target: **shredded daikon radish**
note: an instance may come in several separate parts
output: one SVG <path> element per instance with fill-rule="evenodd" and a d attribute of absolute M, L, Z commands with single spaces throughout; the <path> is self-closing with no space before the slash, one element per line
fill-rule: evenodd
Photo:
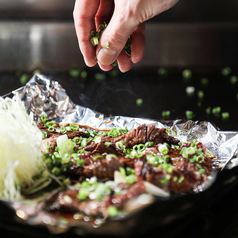
<path fill-rule="evenodd" d="M 42 134 L 35 123 L 27 113 L 23 104 L 17 93 L 12 99 L 8 98 L 0 98 L 0 199 L 11 201 L 16 201 L 22 198 L 21 190 L 30 188 L 34 183 L 34 176 L 38 176 L 46 169 L 41 157 L 40 147 L 42 139 Z"/>

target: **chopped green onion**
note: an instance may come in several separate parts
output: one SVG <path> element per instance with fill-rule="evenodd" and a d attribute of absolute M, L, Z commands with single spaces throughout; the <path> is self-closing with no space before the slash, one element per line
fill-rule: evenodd
<path fill-rule="evenodd" d="M 186 79 L 188 79 L 192 77 L 192 71 L 189 69 L 184 69 L 182 73 L 182 76 Z"/>
<path fill-rule="evenodd" d="M 41 116 L 40 119 L 40 123 L 45 123 L 47 119 L 47 115 L 45 114 Z"/>
<path fill-rule="evenodd" d="M 154 142 L 146 142 L 145 145 L 146 147 L 150 147 L 154 146 Z"/>
<path fill-rule="evenodd" d="M 143 99 L 139 98 L 136 100 L 136 105 L 139 106 L 141 106 L 143 103 Z"/>
<path fill-rule="evenodd" d="M 99 39 L 95 36 L 90 39 L 90 40 L 93 46 L 95 46 L 99 44 Z"/>
<path fill-rule="evenodd" d="M 162 76 L 166 76 L 168 74 L 168 70 L 162 67 L 163 68 L 159 68 L 157 72 L 158 74 L 158 75 Z"/>
<path fill-rule="evenodd" d="M 78 69 L 71 69 L 69 72 L 70 76 L 74 77 L 78 77 L 80 74 L 80 70 Z"/>
<path fill-rule="evenodd" d="M 111 144 L 111 142 L 105 142 L 104 144 L 109 147 Z"/>
<path fill-rule="evenodd" d="M 126 147 L 126 143 L 125 142 L 121 140 L 121 141 L 116 142 L 115 145 L 117 149 L 123 151 Z"/>
<path fill-rule="evenodd" d="M 20 78 L 20 81 L 22 85 L 25 85 L 27 82 L 29 78 L 27 74 L 23 74 Z"/>
<path fill-rule="evenodd" d="M 201 84 L 204 85 L 208 85 L 209 81 L 207 78 L 201 78 L 200 81 Z"/>
<path fill-rule="evenodd" d="M 83 79 L 87 78 L 87 71 L 82 71 L 80 75 L 82 79 L 83 77 Z"/>
<path fill-rule="evenodd" d="M 80 144 L 81 144 L 82 139 L 79 137 L 74 137 L 73 140 L 73 142 L 77 144 L 77 145 Z"/>
<path fill-rule="evenodd" d="M 74 143 L 70 140 L 68 140 L 68 141 L 64 143 L 63 148 L 63 152 L 66 153 L 71 154 L 74 148 Z"/>
<path fill-rule="evenodd" d="M 227 120 L 230 116 L 229 112 L 222 112 L 221 116 L 222 114 L 222 119 L 226 120 L 226 118 Z"/>
<path fill-rule="evenodd" d="M 101 73 L 96 73 L 94 76 L 96 80 L 100 81 L 104 81 L 105 79 L 105 74 Z"/>
<path fill-rule="evenodd" d="M 47 132 L 46 131 L 42 131 L 43 138 L 41 139 L 46 139 L 47 137 Z"/>
<path fill-rule="evenodd" d="M 206 108 L 206 114 L 210 114 L 211 112 L 211 107 L 207 107 L 209 108 Z"/>
<path fill-rule="evenodd" d="M 164 110 L 166 111 L 162 111 L 162 117 L 164 117 L 168 118 L 170 115 L 170 111 L 168 110 Z"/>
<path fill-rule="evenodd" d="M 204 92 L 201 90 L 200 89 L 197 93 L 197 96 L 200 100 L 204 98 Z"/>
<path fill-rule="evenodd" d="M 222 68 L 221 72 L 223 76 L 228 76 L 231 72 L 231 68 L 229 67 L 226 67 Z"/>
<path fill-rule="evenodd" d="M 108 42 L 106 42 L 106 48 L 108 49 L 110 47 L 110 43 Z"/>
<path fill-rule="evenodd" d="M 139 145 L 134 145 L 133 148 L 133 150 L 135 150 L 139 152 L 143 152 L 145 150 L 146 146 L 143 144 L 137 144 Z"/>
<path fill-rule="evenodd" d="M 187 95 L 192 96 L 190 95 L 194 95 L 195 89 L 195 87 L 193 86 L 189 86 L 185 88 L 187 89 L 185 90 L 187 94 Z"/>
<path fill-rule="evenodd" d="M 185 113 L 187 119 L 189 120 L 193 119 L 194 116 L 193 111 L 187 110 Z"/>
<path fill-rule="evenodd" d="M 110 206 L 107 208 L 107 212 L 110 217 L 113 217 L 117 215 L 118 213 L 118 211 L 116 207 L 114 206 Z"/>
<path fill-rule="evenodd" d="M 221 111 L 221 107 L 216 107 L 212 109 L 212 113 L 215 114 L 219 114 Z"/>
<path fill-rule="evenodd" d="M 81 142 L 81 147 L 83 148 L 87 146 L 87 138 L 83 138 Z"/>
<path fill-rule="evenodd" d="M 238 80 L 238 77 L 234 75 L 230 77 L 230 83 L 232 84 L 236 84 Z"/>
<path fill-rule="evenodd" d="M 101 143 L 101 137 L 99 136 L 95 136 L 94 138 L 94 142 L 97 143 Z"/>
<path fill-rule="evenodd" d="M 79 129 L 79 125 L 74 124 L 70 124 L 70 126 L 69 124 L 70 130 L 74 131 L 78 131 Z"/>

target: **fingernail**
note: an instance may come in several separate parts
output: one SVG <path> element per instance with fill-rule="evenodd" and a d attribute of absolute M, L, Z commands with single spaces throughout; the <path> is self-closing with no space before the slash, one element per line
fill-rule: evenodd
<path fill-rule="evenodd" d="M 111 50 L 112 49 L 101 48 L 97 55 L 97 59 L 100 63 L 104 65 L 108 65 L 112 64 L 115 60 L 117 56 L 117 51 Z"/>

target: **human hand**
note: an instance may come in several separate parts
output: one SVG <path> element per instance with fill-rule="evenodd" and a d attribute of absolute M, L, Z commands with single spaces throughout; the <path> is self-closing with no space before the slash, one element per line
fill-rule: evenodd
<path fill-rule="evenodd" d="M 165 11 L 172 7 L 179 0 L 76 0 L 73 14 L 74 18 L 76 32 L 80 48 L 87 66 L 92 67 L 98 63 L 101 69 L 105 71 L 109 71 L 113 68 L 112 63 L 117 59 L 119 69 L 123 72 L 129 71 L 134 63 L 139 62 L 143 57 L 145 49 L 145 26 L 144 22 Z M 91 31 L 97 29 L 100 24 L 105 22 L 108 23 L 100 38 L 99 44 L 96 48 L 90 43 Z M 129 37 L 131 35 L 131 55 L 126 54 L 123 49 Z"/>

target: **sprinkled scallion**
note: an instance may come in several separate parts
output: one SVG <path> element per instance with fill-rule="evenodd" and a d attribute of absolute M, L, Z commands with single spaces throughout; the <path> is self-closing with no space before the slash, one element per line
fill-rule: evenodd
<path fill-rule="evenodd" d="M 46 131 L 42 131 L 42 137 L 43 135 L 42 139 L 46 139 L 47 137 L 47 132 Z"/>
<path fill-rule="evenodd" d="M 74 124 L 70 124 L 70 126 L 69 124 L 70 130 L 74 131 L 78 131 L 79 129 L 79 125 Z"/>
<path fill-rule="evenodd" d="M 111 144 L 111 142 L 105 142 L 104 144 L 109 147 Z"/>
<path fill-rule="evenodd" d="M 117 215 L 118 213 L 118 211 L 116 207 L 114 206 L 109 206 L 107 209 L 108 215 L 111 217 L 113 217 Z"/>
<path fill-rule="evenodd" d="M 168 154 L 168 145 L 164 143 L 165 144 L 161 144 L 159 147 L 159 151 L 163 154 Z"/>

